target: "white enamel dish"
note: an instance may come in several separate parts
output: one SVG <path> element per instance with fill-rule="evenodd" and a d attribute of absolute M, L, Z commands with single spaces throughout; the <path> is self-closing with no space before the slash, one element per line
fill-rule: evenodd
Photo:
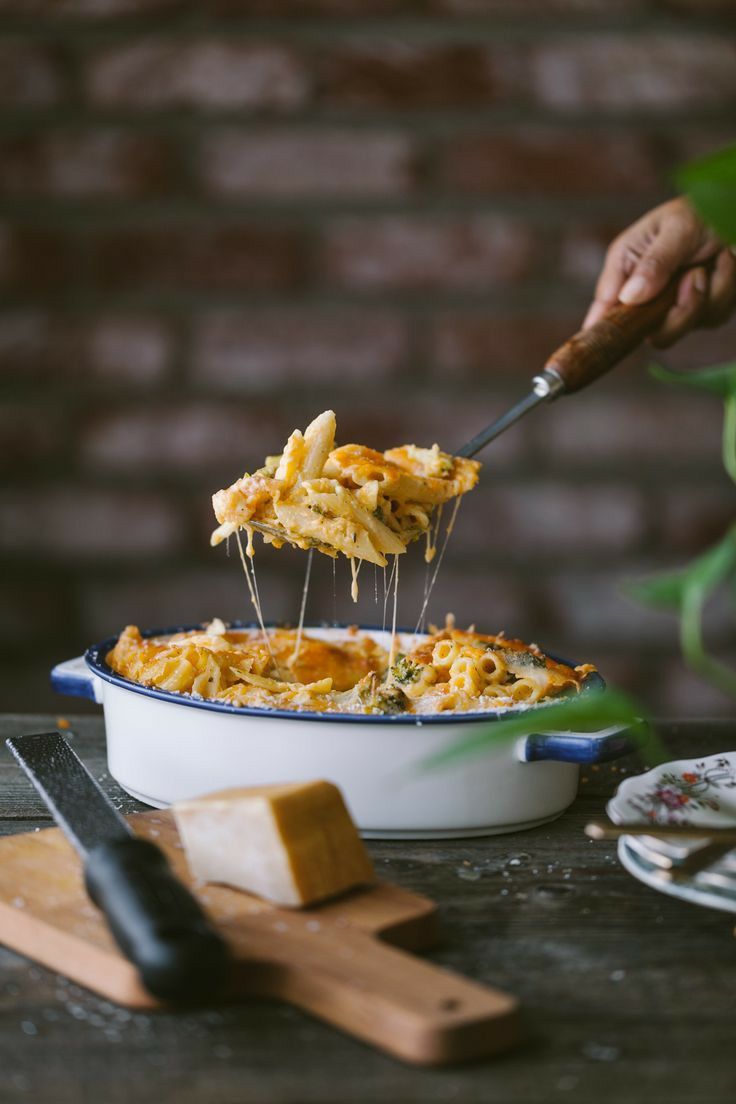
<path fill-rule="evenodd" d="M 736 751 L 688 760 L 680 760 L 662 764 L 643 774 L 626 779 L 607 806 L 608 815 L 616 823 L 651 821 L 655 833 L 657 824 L 695 825 L 699 828 L 736 826 Z M 700 842 L 652 837 L 623 836 L 619 841 L 618 852 L 621 863 L 630 874 L 651 888 L 692 903 L 736 913 L 736 848 L 709 867 L 683 880 L 664 879 L 656 857 L 663 855 L 675 861 L 685 857 Z"/>
<path fill-rule="evenodd" d="M 632 750 L 632 741 L 620 726 L 595 733 L 537 733 L 515 742 L 492 743 L 484 754 L 437 769 L 421 769 L 428 758 L 499 719 L 521 712 L 523 707 L 498 714 L 460 714 L 369 716 L 241 708 L 142 686 L 116 674 L 104 660 L 116 640 L 115 636 L 89 648 L 85 655 L 56 666 L 51 673 L 52 686 L 61 693 L 88 698 L 104 706 L 109 772 L 129 794 L 155 807 L 233 786 L 325 779 L 339 785 L 364 836 L 383 838 L 436 838 L 489 835 L 532 827 L 559 816 L 576 796 L 579 764 L 611 760 Z M 346 638 L 346 627 L 307 627 L 309 634 L 332 642 Z M 371 627 L 360 628 L 388 649 L 391 633 Z M 601 690 L 605 683 L 595 672 L 586 678 L 582 692 Z M 203 627 L 198 625 L 143 632 L 146 637 Z M 408 650 L 420 637 L 402 632 L 401 650 Z M 231 628 L 255 628 L 250 624 L 233 622 Z"/>

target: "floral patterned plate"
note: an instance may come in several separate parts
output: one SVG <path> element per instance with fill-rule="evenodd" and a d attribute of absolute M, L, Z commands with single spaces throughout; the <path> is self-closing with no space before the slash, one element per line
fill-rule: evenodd
<path fill-rule="evenodd" d="M 700 827 L 724 827 L 736 825 L 736 753 L 728 753 L 695 760 L 681 760 L 662 765 L 642 775 L 624 780 L 606 808 L 613 822 L 635 821 L 656 824 L 696 825 Z M 671 881 L 664 877 L 658 858 L 682 859 L 692 849 L 687 840 L 667 841 L 653 837 L 627 837 L 619 841 L 618 853 L 623 866 L 636 878 L 655 889 L 691 902 L 736 913 L 736 850 L 688 880 Z"/>

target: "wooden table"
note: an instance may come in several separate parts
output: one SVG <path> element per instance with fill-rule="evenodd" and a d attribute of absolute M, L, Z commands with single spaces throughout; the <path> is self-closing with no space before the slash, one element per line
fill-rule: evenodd
<path fill-rule="evenodd" d="M 736 946 L 733 916 L 676 901 L 636 883 L 617 862 L 614 843 L 590 843 L 581 831 L 586 820 L 599 813 L 623 775 L 640 769 L 631 759 L 583 772 L 579 799 L 559 821 L 535 830 L 481 840 L 370 844 L 379 875 L 438 900 L 446 942 L 432 957 L 441 964 L 519 995 L 525 1011 L 526 1038 L 521 1048 L 501 1058 L 439 1071 L 412 1068 L 374 1051 L 291 1008 L 267 1002 L 199 1011 L 142 1015 L 120 1009 L 0 947 L 0 1101 L 40 1104 L 150 1102 L 158 1104 L 239 1104 L 246 1101 L 308 1104 L 428 1101 L 614 1104 L 732 1104 L 736 1096 Z M 34 791 L 7 754 L 0 758 L 0 831 L 7 834 L 47 826 L 50 821 Z M 675 758 L 734 749 L 736 723 L 663 724 L 660 729 Z M 106 774 L 102 719 L 90 716 L 69 719 L 76 748 L 124 813 L 140 808 Z M 55 728 L 55 716 L 8 716 L 0 718 L 1 737 Z"/>

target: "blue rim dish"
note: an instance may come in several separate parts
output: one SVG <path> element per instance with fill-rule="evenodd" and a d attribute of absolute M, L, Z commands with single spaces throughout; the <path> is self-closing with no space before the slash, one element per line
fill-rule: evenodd
<path fill-rule="evenodd" d="M 544 710 L 544 705 L 521 708 L 513 707 L 498 713 L 455 713 L 395 715 L 390 714 L 370 715 L 275 709 L 260 707 L 236 706 L 227 703 L 195 698 L 187 694 L 147 687 L 119 675 L 106 664 L 105 657 L 119 639 L 117 634 L 89 647 L 83 656 L 88 668 L 104 681 L 147 697 L 183 706 L 236 715 L 254 716 L 265 719 L 272 718 L 338 723 L 409 725 L 446 724 L 458 722 L 486 723 L 520 715 L 530 710 Z M 204 629 L 204 623 L 170 628 L 144 630 L 141 635 L 145 638 Z M 583 681 L 581 693 L 599 692 L 605 689 L 605 682 L 597 672 L 591 672 Z M 233 621 L 227 623 L 228 629 L 258 629 L 259 625 L 254 622 Z M 350 625 L 323 623 L 320 628 L 348 629 Z M 356 626 L 361 631 L 388 631 L 376 626 Z M 545 652 L 554 661 L 576 666 L 569 661 Z M 403 634 L 414 635 L 412 630 L 396 629 Z M 283 627 L 275 623 L 268 623 L 267 628 Z"/>

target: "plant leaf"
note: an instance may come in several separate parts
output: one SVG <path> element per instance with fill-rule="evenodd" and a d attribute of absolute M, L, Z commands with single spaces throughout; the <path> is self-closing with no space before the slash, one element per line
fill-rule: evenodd
<path fill-rule="evenodd" d="M 680 611 L 688 595 L 697 590 L 703 596 L 707 595 L 736 570 L 736 523 L 727 532 L 719 542 L 684 568 L 656 576 L 650 579 L 629 583 L 625 591 L 633 598 L 653 607 Z"/>
<path fill-rule="evenodd" d="M 651 746 L 651 737 L 640 707 L 629 697 L 617 691 L 585 691 L 576 697 L 537 706 L 509 719 L 491 722 L 480 731 L 425 760 L 423 766 L 429 768 L 443 766 L 469 756 L 481 754 L 490 747 L 538 732 L 562 731 L 591 732 L 617 724 L 628 725 L 640 735 L 642 745 Z M 662 751 L 656 746 L 653 754 L 660 755 Z"/>
<path fill-rule="evenodd" d="M 693 562 L 686 571 L 687 579 L 686 586 L 688 590 L 698 587 L 704 595 L 710 593 L 736 569 L 736 524 L 734 524 L 720 541 Z"/>
<path fill-rule="evenodd" d="M 661 381 L 674 384 L 708 391 L 724 398 L 736 395 L 736 361 L 695 371 L 683 372 L 675 372 L 657 364 L 651 365 L 649 369 L 651 375 Z"/>
<path fill-rule="evenodd" d="M 656 608 L 678 611 L 682 604 L 687 582 L 687 568 L 679 570 L 661 574 L 646 580 L 628 581 L 625 588 L 626 593 L 633 599 Z"/>
<path fill-rule="evenodd" d="M 676 174 L 676 182 L 679 189 L 687 194 L 692 204 L 702 217 L 727 244 L 736 244 L 736 146 L 732 146 L 684 165 Z"/>

